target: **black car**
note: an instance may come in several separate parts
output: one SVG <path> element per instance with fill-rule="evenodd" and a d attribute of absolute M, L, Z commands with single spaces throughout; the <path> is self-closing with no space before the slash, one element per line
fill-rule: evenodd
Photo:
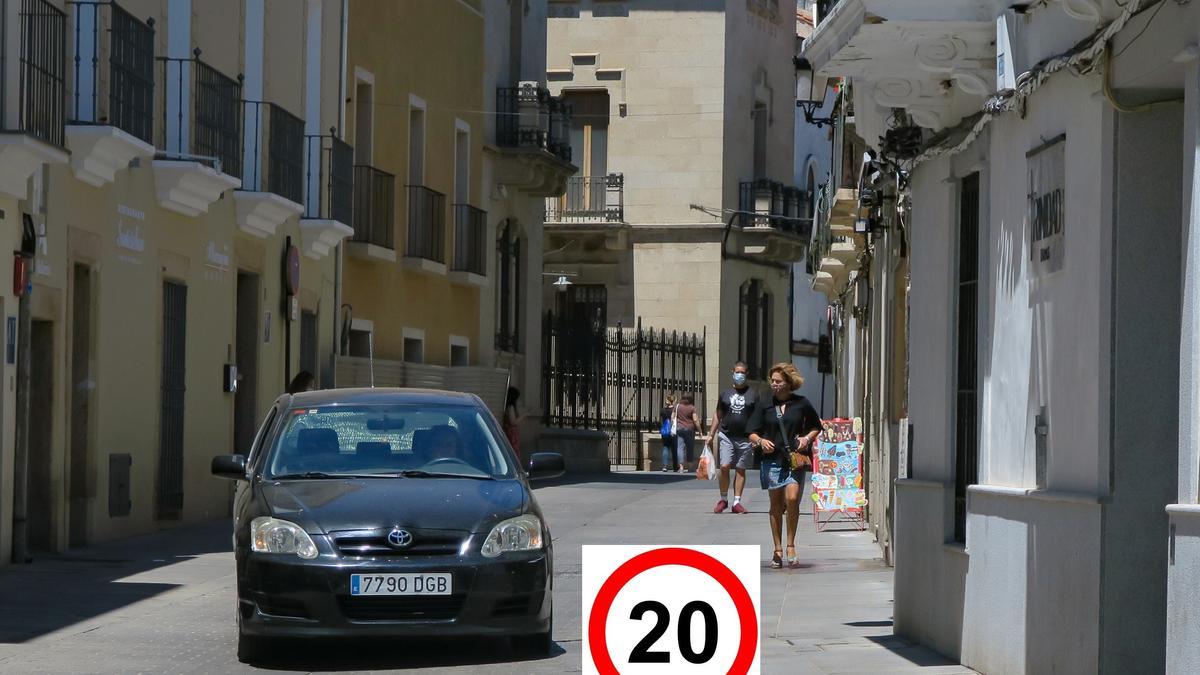
<path fill-rule="evenodd" d="M 548 653 L 552 647 L 552 550 L 550 534 L 527 479 L 562 474 L 562 456 L 551 453 L 534 454 L 523 469 L 489 409 L 474 395 L 401 389 L 342 389 L 286 395 L 274 402 L 247 455 L 218 456 L 211 462 L 214 475 L 239 480 L 233 508 L 238 598 L 239 660 L 253 660 L 263 655 L 265 638 L 277 637 L 509 635 L 524 650 Z"/>

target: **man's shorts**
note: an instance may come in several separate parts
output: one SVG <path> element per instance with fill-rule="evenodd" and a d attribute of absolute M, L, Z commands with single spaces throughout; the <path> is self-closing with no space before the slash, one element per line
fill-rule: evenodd
<path fill-rule="evenodd" d="M 723 433 L 718 433 L 719 461 L 721 466 L 729 466 L 736 469 L 747 469 L 752 468 L 754 456 L 752 445 L 748 439 L 741 439 L 735 440 L 731 439 Z"/>

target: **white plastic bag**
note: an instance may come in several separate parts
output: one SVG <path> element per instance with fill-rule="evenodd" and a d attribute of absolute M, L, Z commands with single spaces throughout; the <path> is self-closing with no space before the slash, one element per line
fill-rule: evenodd
<path fill-rule="evenodd" d="M 699 460 L 697 468 L 697 479 L 702 480 L 714 480 L 717 476 L 717 468 L 714 456 L 710 448 L 706 446 L 703 451 Z"/>

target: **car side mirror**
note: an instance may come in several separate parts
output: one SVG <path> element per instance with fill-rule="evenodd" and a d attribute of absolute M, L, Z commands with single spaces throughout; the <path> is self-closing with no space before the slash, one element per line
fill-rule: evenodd
<path fill-rule="evenodd" d="M 245 455 L 232 454 L 234 455 L 221 455 L 213 458 L 211 464 L 211 471 L 213 475 L 217 477 L 235 480 L 245 480 L 247 467 Z"/>
<path fill-rule="evenodd" d="M 530 480 L 543 480 L 562 476 L 565 472 L 565 466 L 563 458 L 560 453 L 543 452 L 531 454 L 526 467 Z"/>

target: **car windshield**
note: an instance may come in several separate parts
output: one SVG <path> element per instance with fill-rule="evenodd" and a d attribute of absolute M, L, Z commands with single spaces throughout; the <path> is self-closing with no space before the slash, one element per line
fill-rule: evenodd
<path fill-rule="evenodd" d="M 272 479 L 402 475 L 413 478 L 457 477 L 487 479 L 513 476 L 513 469 L 489 422 L 477 407 L 465 405 L 329 405 L 288 410 L 285 428 L 277 438 L 266 464 L 265 477 Z"/>

